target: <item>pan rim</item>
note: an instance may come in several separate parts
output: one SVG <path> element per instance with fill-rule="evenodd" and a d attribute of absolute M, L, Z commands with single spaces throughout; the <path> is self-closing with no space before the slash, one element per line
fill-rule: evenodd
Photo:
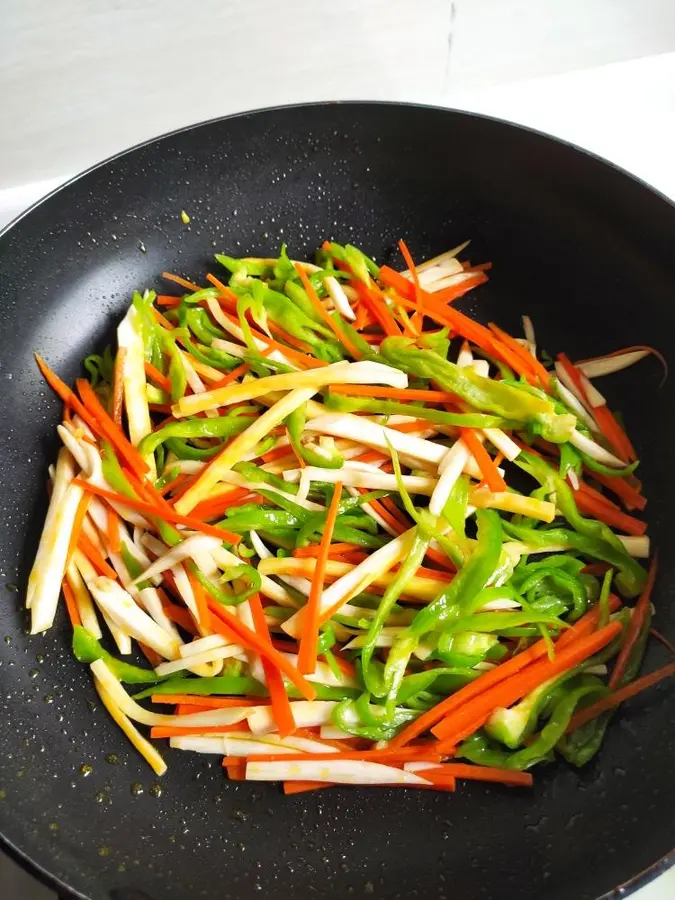
<path fill-rule="evenodd" d="M 463 118 L 484 121 L 518 131 L 528 133 L 568 148 L 617 172 L 661 200 L 675 213 L 675 201 L 643 179 L 604 157 L 567 140 L 532 127 L 494 116 L 437 104 L 383 100 L 352 99 L 348 100 L 330 100 L 284 104 L 241 111 L 185 125 L 147 139 L 115 153 L 79 172 L 23 210 L 0 230 L 0 247 L 7 235 L 27 217 L 45 203 L 93 173 L 132 153 L 178 135 L 232 120 L 283 111 L 338 106 L 343 107 L 368 108 L 384 106 L 424 110 L 432 112 L 455 115 Z M 74 890 L 57 876 L 49 872 L 0 832 L 0 849 L 22 868 L 47 887 L 63 894 L 63 900 L 87 900 L 86 896 Z M 627 897 L 651 882 L 675 865 L 675 847 L 625 882 L 614 887 L 593 900 L 614 900 L 619 897 Z"/>

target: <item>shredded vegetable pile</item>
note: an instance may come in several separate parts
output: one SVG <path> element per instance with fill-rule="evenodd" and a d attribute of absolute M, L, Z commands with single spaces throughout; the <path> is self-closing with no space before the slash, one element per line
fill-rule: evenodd
<path fill-rule="evenodd" d="M 283 782 L 287 794 L 339 784 L 378 785 L 453 791 L 458 778 L 530 786 L 530 768 L 559 756 L 578 766 L 595 756 L 618 704 L 675 671 L 674 663 L 637 678 L 651 627 L 655 566 L 641 513 L 645 507 L 634 446 L 593 382 L 657 351 L 638 346 L 580 363 L 538 352 L 532 322 L 525 316 L 521 338 L 460 313 L 454 301 L 486 281 L 489 265 L 458 261 L 465 244 L 416 267 L 403 241 L 404 272 L 377 265 L 354 246 L 325 242 L 313 263 L 291 261 L 284 246 L 278 259 L 217 257 L 220 277 L 209 274 L 205 288 L 164 272 L 173 294 L 137 293 L 117 331 L 117 349 L 84 360 L 87 376 L 70 389 L 37 357 L 44 378 L 64 402 L 59 458 L 50 470 L 50 505 L 26 596 L 34 634 L 52 627 L 62 594 L 72 624 L 74 655 L 89 666 L 100 698 L 121 729 L 158 775 L 167 768 L 152 739 L 168 739 L 171 747 L 221 756 L 229 779 Z M 144 666 L 127 661 L 135 646 L 147 657 Z"/>

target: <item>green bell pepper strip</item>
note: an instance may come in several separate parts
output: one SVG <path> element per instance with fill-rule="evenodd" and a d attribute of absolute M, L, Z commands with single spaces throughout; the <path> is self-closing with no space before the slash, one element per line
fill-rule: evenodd
<path fill-rule="evenodd" d="M 178 316 L 181 326 L 189 328 L 199 342 L 209 347 L 214 339 L 226 339 L 226 334 L 214 325 L 204 309 L 181 305 L 178 312 Z"/>
<path fill-rule="evenodd" d="M 404 561 L 390 584 L 385 591 L 375 616 L 371 621 L 361 655 L 361 663 L 364 683 L 368 691 L 375 696 L 382 697 L 388 693 L 388 686 L 381 674 L 370 663 L 376 650 L 378 637 L 396 602 L 420 566 L 429 547 L 430 539 L 427 535 L 421 534 L 419 528 L 415 528 L 410 541 L 410 545 Z"/>
<path fill-rule="evenodd" d="M 519 586 L 520 591 L 530 599 L 530 594 L 543 582 L 548 581 L 558 588 L 560 592 L 568 594 L 572 602 L 572 611 L 569 618 L 573 621 L 581 617 L 586 611 L 588 604 L 588 599 L 586 591 L 582 583 L 576 578 L 558 567 L 542 567 L 537 571 L 531 573 Z"/>
<path fill-rule="evenodd" d="M 607 525 L 581 516 L 576 506 L 571 488 L 544 460 L 523 450 L 514 462 L 533 477 L 555 497 L 555 503 L 557 508 L 577 534 L 584 539 L 583 548 L 576 542 L 569 542 L 582 552 L 589 552 L 592 546 L 596 552 L 589 554 L 610 563 L 618 569 L 616 580 L 618 589 L 627 597 L 633 597 L 639 594 L 646 579 L 646 573 L 642 566 L 629 556 L 622 544 Z M 550 529 L 539 533 L 550 536 L 555 529 Z"/>
<path fill-rule="evenodd" d="M 440 388 L 459 396 L 473 408 L 496 415 L 516 425 L 536 427 L 547 440 L 557 443 L 567 441 L 576 425 L 576 418 L 569 414 L 561 415 L 556 412 L 553 402 L 546 395 L 538 396 L 518 387 L 481 376 L 470 367 L 462 368 L 442 358 L 432 351 L 415 349 L 408 338 L 388 337 L 381 343 L 380 352 L 386 361 L 404 371 L 436 382 Z"/>
<path fill-rule="evenodd" d="M 250 426 L 252 420 L 249 414 L 259 412 L 256 406 L 237 407 L 228 415 L 210 418 L 190 418 L 173 422 L 145 436 L 138 445 L 139 453 L 143 456 L 149 455 L 163 442 L 172 438 L 183 438 L 192 439 L 230 437 L 240 433 Z"/>
<path fill-rule="evenodd" d="M 132 684 L 142 684 L 153 683 L 165 680 L 167 676 L 157 676 L 152 669 L 147 669 L 119 660 L 102 647 L 101 643 L 86 629 L 82 626 L 74 626 L 72 644 L 73 654 L 79 662 L 89 664 L 97 660 L 103 660 L 116 677 L 122 682 Z"/>
<path fill-rule="evenodd" d="M 604 575 L 598 603 L 600 608 L 600 613 L 598 621 L 598 628 L 603 628 L 609 623 L 610 617 L 609 599 L 614 572 L 610 567 Z"/>
<path fill-rule="evenodd" d="M 466 537 L 466 513 L 468 505 L 469 489 L 469 478 L 465 475 L 460 475 L 453 486 L 443 509 L 443 516 L 451 527 L 455 536 L 459 541 L 463 542 Z"/>
<path fill-rule="evenodd" d="M 417 711 L 397 708 L 391 716 L 387 715 L 384 707 L 374 707 L 370 704 L 366 712 L 365 704 L 353 699 L 341 701 L 333 711 L 331 717 L 333 724 L 344 732 L 351 735 L 374 741 L 391 740 L 403 726 L 419 716 Z M 357 712 L 361 723 L 365 714 L 367 721 L 362 724 L 353 725 L 349 720 L 349 713 Z M 374 713 L 374 710 L 381 710 L 379 714 Z M 369 694 L 364 694 L 365 698 L 369 698 Z"/>
<path fill-rule="evenodd" d="M 557 617 L 528 610 L 521 612 L 512 611 L 506 612 L 485 612 L 460 617 L 449 623 L 444 629 L 444 635 L 452 635 L 466 631 L 487 633 L 500 632 L 506 628 L 542 623 L 552 626 L 559 630 L 564 630 L 569 626 Z"/>
<path fill-rule="evenodd" d="M 224 695 L 245 696 L 249 695 L 265 697 L 267 693 L 266 687 L 255 679 L 247 677 L 228 675 L 195 678 L 187 677 L 178 678 L 174 676 L 153 687 L 144 690 L 134 695 L 134 700 L 143 699 L 155 694 L 184 694 L 205 696 L 214 695 Z"/>
<path fill-rule="evenodd" d="M 243 270 L 248 274 L 255 277 L 262 277 L 268 272 L 269 268 L 266 264 L 257 262 L 247 261 L 240 260 L 223 254 L 215 254 L 215 259 L 225 268 L 230 272 L 234 274 Z"/>
<path fill-rule="evenodd" d="M 561 478 L 566 478 L 569 472 L 573 472 L 580 477 L 582 469 L 582 459 L 580 454 L 576 448 L 570 443 L 565 443 L 560 446 L 560 454 L 559 473 Z"/>
<path fill-rule="evenodd" d="M 450 346 L 449 332 L 449 328 L 444 328 L 435 333 L 425 334 L 421 334 L 418 339 L 418 343 L 420 347 L 431 350 L 440 355 L 443 359 L 447 359 Z"/>
<path fill-rule="evenodd" d="M 349 244 L 342 246 L 334 242 L 330 242 L 329 247 L 325 249 L 327 254 L 340 261 L 349 265 L 355 275 L 361 280 L 368 284 L 371 276 L 376 280 L 379 276 L 379 268 L 376 263 L 358 248 Z"/>
<path fill-rule="evenodd" d="M 470 631 L 466 630 L 458 634 L 449 632 L 443 632 L 439 638 L 437 647 L 434 655 L 449 666 L 472 667 L 483 661 L 493 647 L 499 645 L 499 638 L 479 631 Z"/>
<path fill-rule="evenodd" d="M 293 411 L 286 419 L 285 423 L 290 441 L 294 449 L 308 465 L 332 469 L 340 469 L 344 464 L 344 457 L 336 450 L 325 450 L 319 447 L 313 449 L 303 444 L 301 439 L 303 434 L 306 420 L 306 406 L 302 406 Z"/>
<path fill-rule="evenodd" d="M 93 388 L 99 388 L 99 386 L 111 386 L 114 378 L 114 357 L 110 346 L 106 346 L 102 355 L 94 354 L 87 356 L 83 361 L 83 365 L 89 376 L 90 382 Z"/>
<path fill-rule="evenodd" d="M 125 542 L 122 541 L 120 551 L 124 564 L 132 579 L 135 580 L 141 575 L 144 569 L 142 565 L 133 555 Z M 150 580 L 145 580 L 135 586 L 140 590 L 153 586 Z"/>
<path fill-rule="evenodd" d="M 221 370 L 231 370 L 240 364 L 240 360 L 233 356 L 222 350 L 199 344 L 195 344 L 191 339 L 189 330 L 186 326 L 185 328 L 176 328 L 171 334 L 174 339 L 180 338 L 186 349 L 194 358 L 205 365 Z"/>
<path fill-rule="evenodd" d="M 177 479 L 180 473 L 180 468 L 175 465 L 165 471 L 163 471 L 161 476 L 154 483 L 156 490 L 161 491 L 170 484 Z"/>
<path fill-rule="evenodd" d="M 387 689 L 387 704 L 390 711 L 395 706 L 397 693 L 411 655 L 424 635 L 438 628 L 450 619 L 461 616 L 465 609 L 488 584 L 499 564 L 501 553 L 501 520 L 497 513 L 491 510 L 478 510 L 476 515 L 478 524 L 478 540 L 471 556 L 455 577 L 433 602 L 418 612 L 413 622 L 396 640 L 390 651 L 385 667 L 384 679 Z"/>
<path fill-rule="evenodd" d="M 261 589 L 261 576 L 254 567 L 244 564 L 232 567 L 220 577 L 221 582 L 227 582 L 240 578 L 246 578 L 249 583 L 249 587 L 238 593 L 228 593 L 217 586 L 202 572 L 198 569 L 194 563 L 189 563 L 189 567 L 204 589 L 219 603 L 225 606 L 239 605 Z"/>
<path fill-rule="evenodd" d="M 500 417 L 478 413 L 470 413 L 466 414 L 445 412 L 417 404 L 385 400 L 357 398 L 328 392 L 324 397 L 325 406 L 331 410 L 346 412 L 360 411 L 390 415 L 402 414 L 428 420 L 435 423 L 456 427 L 489 428 L 503 427 L 505 423 L 504 419 Z"/>
<path fill-rule="evenodd" d="M 167 348 L 170 358 L 168 374 L 170 385 L 170 393 L 172 402 L 176 403 L 184 396 L 187 388 L 187 378 L 181 353 L 172 341 L 167 341 Z"/>
<path fill-rule="evenodd" d="M 168 438 L 164 444 L 159 444 L 158 451 L 166 449 L 179 459 L 198 460 L 202 460 L 209 459 L 219 453 L 225 447 L 225 441 L 211 447 L 202 448 L 193 446 L 183 439 L 177 438 Z"/>
<path fill-rule="evenodd" d="M 584 452 L 577 450 L 578 455 L 585 466 L 591 470 L 610 477 L 626 477 L 632 474 L 636 470 L 639 465 L 639 459 L 627 466 L 619 468 L 607 466 L 597 461 Z"/>
<path fill-rule="evenodd" d="M 134 325 L 143 340 L 145 359 L 161 369 L 161 340 L 164 335 L 164 330 L 159 328 L 150 311 L 156 298 L 155 292 L 146 290 L 142 296 L 137 290 L 132 294 L 132 303 L 135 313 Z"/>
<path fill-rule="evenodd" d="M 446 696 L 479 677 L 483 673 L 470 667 L 458 666 L 440 666 L 435 668 L 407 675 L 402 680 L 397 699 L 401 705 L 405 705 L 421 693 L 429 692 L 433 687 L 435 696 Z"/>
<path fill-rule="evenodd" d="M 267 484 L 274 488 L 287 494 L 294 494 L 298 492 L 298 485 L 286 481 L 282 478 L 252 463 L 246 461 L 242 461 L 233 465 L 233 470 L 244 477 L 249 482 Z"/>

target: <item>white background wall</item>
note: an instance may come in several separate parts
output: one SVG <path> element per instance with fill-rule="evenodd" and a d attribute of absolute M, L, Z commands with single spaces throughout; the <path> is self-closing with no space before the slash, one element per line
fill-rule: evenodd
<path fill-rule="evenodd" d="M 270 0 L 0 0 L 0 227 L 25 206 L 78 171 L 133 144 L 173 128 L 231 112 L 283 103 L 327 99 L 387 99 L 439 103 L 501 116 L 567 138 L 621 164 L 675 198 L 675 0 Z M 38 900 L 45 895 L 41 888 L 0 858 L 0 896 L 5 900 Z M 671 900 L 675 893 L 675 869 L 640 894 L 640 900 Z"/>

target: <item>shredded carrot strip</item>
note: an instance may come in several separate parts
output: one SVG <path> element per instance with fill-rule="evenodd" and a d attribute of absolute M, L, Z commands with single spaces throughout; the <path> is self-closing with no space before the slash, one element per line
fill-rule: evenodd
<path fill-rule="evenodd" d="M 370 761 L 397 762 L 417 761 L 440 762 L 442 757 L 436 748 L 436 744 L 427 743 L 426 746 L 416 746 L 395 750 L 384 749 L 380 750 L 354 750 L 319 753 L 293 753 L 283 754 L 279 753 L 259 754 L 246 758 L 260 762 L 298 762 L 310 760 L 319 761 L 352 760 Z M 230 758 L 225 757 L 228 763 L 236 761 L 239 757 Z"/>
<path fill-rule="evenodd" d="M 334 784 L 329 782 L 299 781 L 284 781 L 283 786 L 284 794 L 291 795 L 309 792 L 320 789 L 334 786 Z"/>
<path fill-rule="evenodd" d="M 165 280 L 168 280 L 192 292 L 202 290 L 199 286 L 190 281 L 172 273 L 162 272 L 161 275 Z"/>
<path fill-rule="evenodd" d="M 138 646 L 142 653 L 153 668 L 155 668 L 165 660 L 152 648 L 139 641 L 138 642 Z"/>
<path fill-rule="evenodd" d="M 108 500 L 114 500 L 120 505 L 135 509 L 150 516 L 157 517 L 173 523 L 184 525 L 193 530 L 202 532 L 219 538 L 230 543 L 237 544 L 241 540 L 240 536 L 222 529 L 207 524 L 190 516 L 183 516 L 174 511 L 172 507 L 167 504 L 167 508 L 157 506 L 150 502 L 133 499 L 99 487 L 77 477 L 74 481 L 86 490 L 103 497 Z M 162 501 L 162 495 L 158 495 Z"/>
<path fill-rule="evenodd" d="M 643 510 L 647 503 L 646 498 L 632 485 L 626 479 L 615 476 L 606 476 L 600 473 L 589 471 L 589 475 L 605 487 L 612 491 L 622 502 L 628 510 L 638 509 Z"/>
<path fill-rule="evenodd" d="M 627 534 L 639 536 L 644 534 L 647 529 L 646 523 L 619 510 L 614 508 L 614 504 L 604 503 L 582 488 L 586 487 L 580 484 L 580 490 L 573 490 L 576 504 L 581 512 L 591 515 L 598 520 Z"/>
<path fill-rule="evenodd" d="M 97 432 L 107 438 L 135 474 L 142 476 L 148 471 L 148 465 L 128 439 L 120 427 L 115 425 L 95 393 L 89 382 L 83 379 L 77 379 L 76 384 L 83 404 L 95 419 L 98 426 Z"/>
<path fill-rule="evenodd" d="M 630 683 L 622 688 L 603 698 L 575 714 L 572 718 L 567 729 L 568 733 L 580 727 L 603 713 L 614 708 L 626 700 L 635 696 L 656 684 L 663 679 L 675 675 L 675 663 L 671 663 Z"/>
<path fill-rule="evenodd" d="M 100 434 L 100 430 L 97 421 L 71 389 L 53 372 L 42 358 L 38 354 L 34 354 L 36 362 L 46 382 L 64 402 L 70 410 L 76 412 L 96 434 Z"/>
<path fill-rule="evenodd" d="M 144 366 L 146 376 L 157 386 L 170 395 L 171 391 L 171 384 L 169 378 L 161 373 L 157 368 L 147 361 L 145 361 Z"/>
<path fill-rule="evenodd" d="M 82 532 L 83 523 L 91 500 L 85 492 L 80 500 L 74 517 L 72 530 L 67 553 L 67 559 L 70 560 L 73 552 L 77 546 Z"/>
<path fill-rule="evenodd" d="M 119 553 L 121 548 L 120 525 L 119 517 L 113 507 L 109 506 L 107 510 L 107 539 L 112 553 Z"/>
<path fill-rule="evenodd" d="M 112 419 L 117 427 L 121 429 L 122 423 L 122 417 L 124 401 L 124 390 L 123 377 L 124 363 L 126 352 L 125 348 L 122 347 L 118 349 L 115 360 L 113 378 L 112 403 Z"/>
<path fill-rule="evenodd" d="M 654 628 L 650 628 L 649 633 L 665 646 L 674 656 L 675 654 L 675 646 L 662 634 Z"/>
<path fill-rule="evenodd" d="M 291 662 L 268 642 L 261 640 L 257 634 L 246 626 L 232 613 L 224 606 L 207 597 L 210 610 L 213 614 L 212 625 L 215 631 L 221 632 L 220 625 L 227 625 L 228 634 L 234 632 L 237 637 L 236 641 L 266 658 L 284 674 L 298 689 L 305 699 L 312 700 L 316 699 L 316 691 Z"/>
<path fill-rule="evenodd" d="M 186 570 L 189 582 L 191 586 L 195 601 L 198 617 L 196 624 L 198 625 L 201 632 L 205 634 L 209 633 L 211 628 L 211 616 L 206 599 L 204 588 L 197 578 L 188 566 Z"/>
<path fill-rule="evenodd" d="M 250 369 L 248 363 L 244 363 L 232 370 L 220 380 L 210 385 L 210 390 L 218 389 L 226 386 L 234 381 L 238 378 L 246 373 Z M 263 351 L 261 355 L 266 355 L 271 352 L 271 348 L 268 348 Z"/>
<path fill-rule="evenodd" d="M 423 316 L 423 298 L 418 273 L 411 255 L 405 242 L 402 238 L 398 243 L 401 252 L 408 268 L 410 272 L 415 291 L 415 295 L 416 309 L 412 321 L 415 327 L 421 327 Z"/>
<path fill-rule="evenodd" d="M 247 488 L 239 487 L 223 495 L 209 500 L 201 501 L 192 511 L 191 515 L 195 518 L 202 520 L 218 517 L 228 509 L 239 506 L 245 502 L 260 502 L 261 498 L 256 494 L 252 494 Z"/>
<path fill-rule="evenodd" d="M 265 698 L 246 698 L 237 696 L 227 697 L 220 697 L 208 695 L 175 694 L 155 694 L 150 697 L 152 703 L 175 705 L 191 705 L 196 707 L 213 709 L 251 706 L 268 705 L 270 701 Z"/>
<path fill-rule="evenodd" d="M 151 728 L 150 738 L 168 738 L 181 736 L 204 735 L 223 735 L 237 731 L 246 731 L 248 727 L 245 719 L 240 722 L 231 725 L 211 726 L 155 726 Z"/>
<path fill-rule="evenodd" d="M 542 387 L 548 388 L 550 380 L 550 374 L 531 352 L 502 329 L 495 324 L 491 322 L 489 327 L 499 339 L 504 344 L 527 366 L 535 377 L 540 382 Z"/>
<path fill-rule="evenodd" d="M 377 500 L 370 500 L 368 504 L 378 516 L 380 516 L 396 534 L 401 534 L 410 526 L 399 518 L 393 515 Z M 361 494 L 368 493 L 367 489 L 358 489 Z"/>
<path fill-rule="evenodd" d="M 623 676 L 632 651 L 643 627 L 650 605 L 650 600 L 657 572 L 658 562 L 658 556 L 655 556 L 651 564 L 646 582 L 642 592 L 635 606 L 628 626 L 626 631 L 625 638 L 609 680 L 609 690 L 616 690 Z"/>
<path fill-rule="evenodd" d="M 316 292 L 304 270 L 299 264 L 295 264 L 295 269 L 299 276 L 306 293 L 313 307 L 322 320 L 327 324 L 337 339 L 356 360 L 360 359 L 361 355 L 349 339 L 347 335 L 342 332 L 321 302 Z"/>
<path fill-rule="evenodd" d="M 266 679 L 271 702 L 272 711 L 279 734 L 283 738 L 294 732 L 296 728 L 292 710 L 281 673 L 268 659 L 263 658 L 262 663 Z M 261 640 L 270 642 L 270 635 L 259 596 L 255 594 L 248 600 L 255 630 Z"/>
<path fill-rule="evenodd" d="M 593 409 L 594 416 L 603 434 L 615 449 L 620 457 L 631 462 L 637 458 L 633 445 L 609 408 L 605 405 Z"/>
<path fill-rule="evenodd" d="M 75 598 L 72 590 L 68 582 L 64 579 L 62 586 L 62 590 L 69 618 L 72 626 L 74 627 L 82 625 L 81 619 Z"/>
<path fill-rule="evenodd" d="M 328 549 L 331 543 L 333 532 L 338 514 L 343 485 L 339 481 L 334 488 L 333 495 L 329 506 L 312 579 L 310 592 L 305 611 L 304 624 L 298 658 L 298 669 L 304 674 L 313 674 L 316 668 L 318 642 L 320 622 L 320 600 L 324 585 L 326 564 L 328 557 Z"/>
<path fill-rule="evenodd" d="M 77 546 L 87 558 L 97 572 L 102 575 L 114 580 L 118 579 L 116 573 L 103 557 L 99 551 L 83 531 L 79 535 Z"/>
<path fill-rule="evenodd" d="M 518 786 L 533 786 L 533 776 L 527 772 L 485 766 L 460 763 L 444 763 L 435 769 L 426 769 L 419 773 L 423 778 L 431 780 L 450 777 L 467 780 L 474 780 Z"/>
<path fill-rule="evenodd" d="M 445 391 L 410 389 L 409 388 L 401 389 L 369 385 L 341 384 L 330 385 L 330 393 L 353 396 L 363 396 L 375 399 L 380 398 L 414 402 L 414 401 L 446 404 L 457 403 L 459 399 L 456 395 Z"/>
<path fill-rule="evenodd" d="M 321 544 L 312 544 L 304 547 L 297 547 L 292 551 L 292 555 L 297 558 L 316 557 L 320 554 Z M 328 556 L 331 557 L 342 554 L 346 551 L 357 549 L 358 545 L 343 542 L 329 544 L 328 550 Z"/>
<path fill-rule="evenodd" d="M 492 492 L 502 492 L 507 490 L 506 484 L 499 472 L 494 462 L 477 436 L 475 430 L 467 428 L 462 428 L 461 433 L 462 439 L 475 459 L 478 466 L 484 479 Z"/>
<path fill-rule="evenodd" d="M 374 319 L 380 326 L 385 334 L 389 336 L 401 336 L 401 331 L 384 299 L 380 291 L 373 288 L 369 288 L 358 279 L 354 277 L 352 284 L 357 293 L 361 302 L 369 311 Z M 411 288 L 414 286 L 410 284 Z"/>

